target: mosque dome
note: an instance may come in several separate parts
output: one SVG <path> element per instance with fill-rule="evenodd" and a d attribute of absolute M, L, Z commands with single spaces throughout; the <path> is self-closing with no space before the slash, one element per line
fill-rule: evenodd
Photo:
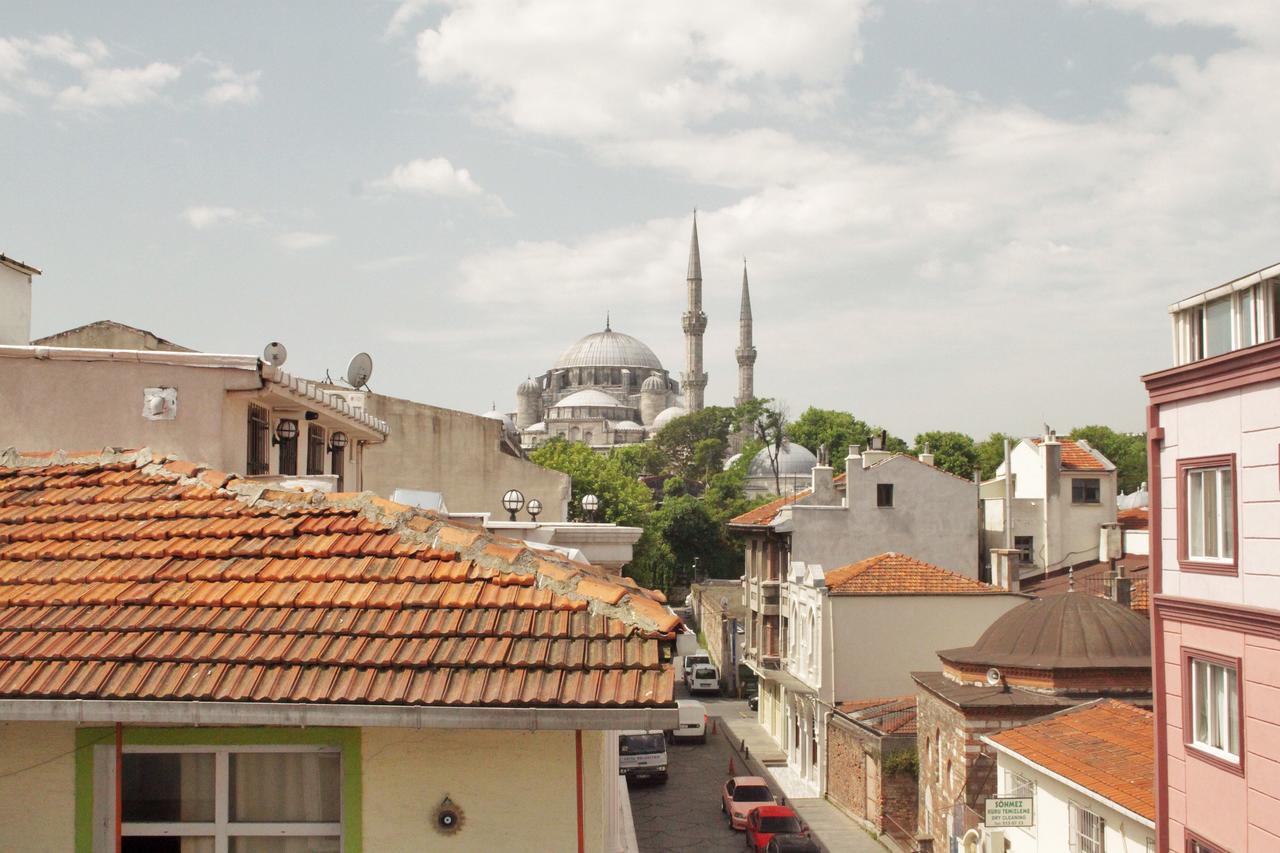
<path fill-rule="evenodd" d="M 547 433 L 547 428 L 546 423 L 539 421 L 525 428 L 524 433 Z"/>
<path fill-rule="evenodd" d="M 541 383 L 531 378 L 528 378 L 518 386 L 517 395 L 540 395 L 542 391 Z"/>
<path fill-rule="evenodd" d="M 741 459 L 742 455 L 741 453 L 735 453 L 725 460 L 723 464 L 723 469 L 727 471 L 736 463 Z"/>
<path fill-rule="evenodd" d="M 616 432 L 634 432 L 643 433 L 645 428 L 639 424 L 629 420 L 625 420 L 612 423 L 612 429 Z"/>
<path fill-rule="evenodd" d="M 515 432 L 516 430 L 514 422 L 508 415 L 501 413 L 494 409 L 483 414 L 482 417 L 499 421 L 503 423 L 504 429 L 508 432 Z"/>
<path fill-rule="evenodd" d="M 816 456 L 804 446 L 793 442 L 784 442 L 778 454 L 778 476 L 809 476 L 818 462 Z M 774 474 L 770 461 L 768 447 L 759 451 L 748 466 L 748 477 L 765 477 L 772 478 Z"/>
<path fill-rule="evenodd" d="M 654 374 L 644 380 L 641 386 L 641 392 L 665 392 L 668 386 L 660 375 Z"/>
<path fill-rule="evenodd" d="M 654 420 L 653 425 L 654 428 L 661 428 L 671 421 L 688 413 L 686 409 L 678 406 L 672 406 L 659 413 Z"/>
<path fill-rule="evenodd" d="M 616 367 L 659 371 L 663 369 L 659 359 L 649 347 L 637 338 L 606 327 L 604 331 L 591 334 L 582 338 L 565 351 L 556 361 L 554 369 L 590 367 Z"/>
<path fill-rule="evenodd" d="M 554 404 L 552 408 L 571 407 L 583 407 L 587 406 L 598 407 L 615 407 L 621 405 L 617 399 L 605 392 L 594 389 L 584 389 L 568 395 Z"/>

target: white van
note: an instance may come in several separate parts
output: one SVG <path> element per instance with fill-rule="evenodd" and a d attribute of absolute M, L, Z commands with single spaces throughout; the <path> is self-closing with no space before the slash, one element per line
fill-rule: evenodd
<path fill-rule="evenodd" d="M 667 759 L 666 740 L 663 731 L 642 731 L 637 730 L 619 732 L 619 773 L 631 779 L 655 779 L 664 784 L 667 779 Z"/>
<path fill-rule="evenodd" d="M 679 726 L 670 733 L 673 740 L 697 740 L 705 744 L 706 738 L 706 724 L 707 720 L 706 707 L 700 700 L 677 700 L 679 712 Z"/>
<path fill-rule="evenodd" d="M 690 681 L 693 669 L 696 665 L 703 664 L 711 665 L 711 660 L 709 654 L 706 650 L 700 648 L 693 653 L 684 656 L 683 661 L 683 678 L 687 686 L 690 686 Z"/>
<path fill-rule="evenodd" d="M 690 693 L 710 692 L 719 693 L 720 689 L 718 669 L 714 666 L 708 663 L 694 666 L 688 681 L 688 689 Z"/>

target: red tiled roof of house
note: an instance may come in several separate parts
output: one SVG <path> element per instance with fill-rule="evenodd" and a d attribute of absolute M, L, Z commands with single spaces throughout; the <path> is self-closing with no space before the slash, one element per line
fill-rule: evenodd
<path fill-rule="evenodd" d="M 872 699 L 838 703 L 837 708 L 850 717 L 886 735 L 901 734 L 916 734 L 916 696 L 912 694 L 904 696 Z"/>
<path fill-rule="evenodd" d="M 1120 701 L 1104 699 L 990 736 L 991 741 L 1054 773 L 1064 777 L 1133 812 L 1151 820 L 1155 820 L 1153 720 L 1151 712 Z"/>
<path fill-rule="evenodd" d="M 790 495 L 781 497 L 746 512 L 730 520 L 729 524 L 744 526 L 768 526 L 773 522 L 784 507 L 812 494 L 812 489 L 805 489 Z"/>
<path fill-rule="evenodd" d="M 1079 444 L 1076 440 L 1058 437 L 1057 441 L 1061 446 L 1061 467 L 1065 470 L 1090 471 L 1105 471 L 1106 467 L 1092 452 Z M 1036 439 L 1035 444 L 1041 444 L 1044 440 Z"/>
<path fill-rule="evenodd" d="M 1117 520 L 1123 529 L 1130 530 L 1144 530 L 1149 528 L 1149 508 L 1143 507 L 1120 510 L 1117 514 Z"/>
<path fill-rule="evenodd" d="M 405 705 L 634 708 L 672 705 L 674 670 L 660 659 L 659 642 L 680 626 L 659 593 L 642 590 L 632 582 L 429 513 L 365 494 L 282 491 L 142 450 L 86 456 L 0 454 L 0 697 L 188 700 Z"/>
<path fill-rule="evenodd" d="M 825 573 L 826 586 L 832 595 L 883 594 L 995 594 L 1008 593 L 1005 589 L 988 584 L 899 553 L 888 552 Z"/>

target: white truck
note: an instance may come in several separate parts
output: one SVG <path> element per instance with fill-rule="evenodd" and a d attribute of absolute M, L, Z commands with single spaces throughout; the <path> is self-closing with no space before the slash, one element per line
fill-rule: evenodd
<path fill-rule="evenodd" d="M 653 779 L 661 783 L 666 783 L 668 758 L 667 759 L 666 739 L 663 731 L 636 731 L 624 731 L 619 734 L 619 773 L 631 779 Z"/>

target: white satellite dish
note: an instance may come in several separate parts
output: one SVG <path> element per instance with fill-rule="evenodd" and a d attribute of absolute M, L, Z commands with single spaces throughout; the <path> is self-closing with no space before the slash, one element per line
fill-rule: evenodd
<path fill-rule="evenodd" d="M 999 669 L 993 667 L 988 669 L 986 676 L 987 684 L 991 686 L 997 686 L 1001 683 L 1002 675 Z"/>
<path fill-rule="evenodd" d="M 359 352 L 351 360 L 347 370 L 346 377 L 348 384 L 354 388 L 360 388 L 366 384 L 371 375 L 373 367 L 372 357 L 367 353 Z"/>
<path fill-rule="evenodd" d="M 277 341 L 273 341 L 266 346 L 263 353 L 263 360 L 269 364 L 277 368 L 283 365 L 287 358 L 287 349 L 283 344 Z"/>

